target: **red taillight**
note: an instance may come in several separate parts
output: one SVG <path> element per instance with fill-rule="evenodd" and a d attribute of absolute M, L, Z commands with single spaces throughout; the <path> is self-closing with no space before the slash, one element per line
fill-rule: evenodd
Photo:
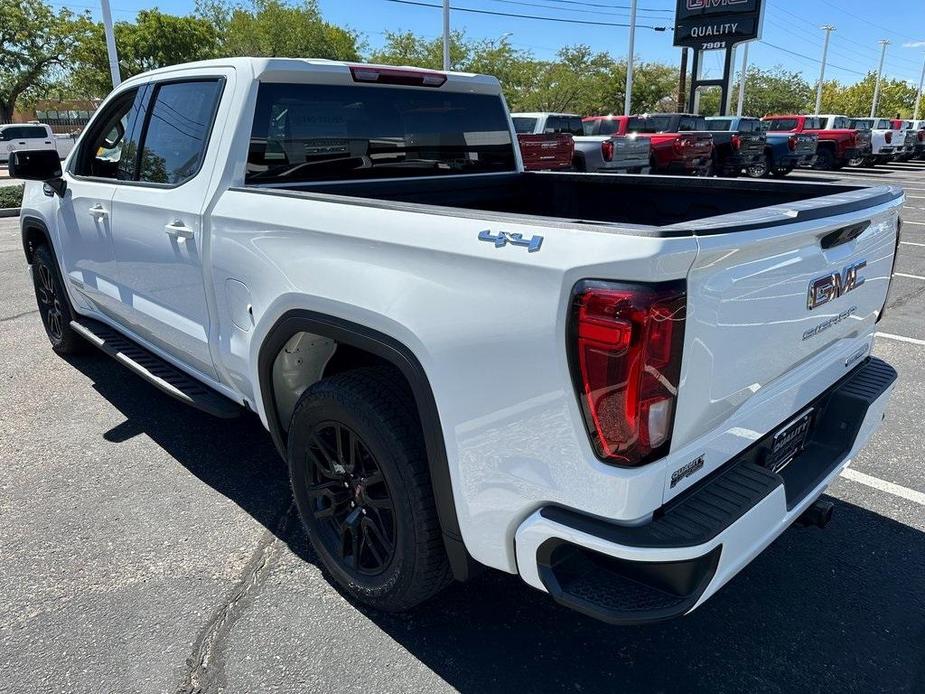
<path fill-rule="evenodd" d="M 798 142 L 797 136 L 790 136 L 787 141 L 788 149 L 791 151 L 796 151 Z"/>
<path fill-rule="evenodd" d="M 893 134 L 892 131 L 887 131 L 885 134 L 885 141 L 888 145 L 892 142 L 892 138 Z"/>
<path fill-rule="evenodd" d="M 447 79 L 446 74 L 438 72 L 421 70 L 408 70 L 357 65 L 349 67 L 353 80 L 357 82 L 362 82 L 411 86 L 439 87 L 445 83 Z"/>
<path fill-rule="evenodd" d="M 614 144 L 612 140 L 606 140 L 601 143 L 601 148 L 603 159 L 608 162 L 612 160 L 614 152 Z"/>
<path fill-rule="evenodd" d="M 733 134 L 731 138 L 731 145 L 734 150 L 739 150 L 741 146 L 741 137 L 737 134 Z"/>
<path fill-rule="evenodd" d="M 686 296 L 683 283 L 668 283 L 660 285 L 628 285 L 589 281 L 578 284 L 571 314 L 571 336 L 572 362 L 575 384 L 591 440 L 598 456 L 607 462 L 628 466 L 641 465 L 665 454 L 669 445 L 680 372 L 686 305 Z"/>

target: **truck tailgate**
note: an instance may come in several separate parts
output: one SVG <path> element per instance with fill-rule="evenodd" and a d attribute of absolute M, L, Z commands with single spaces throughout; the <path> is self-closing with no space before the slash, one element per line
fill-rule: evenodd
<path fill-rule="evenodd" d="M 898 202 L 859 211 L 763 228 L 700 235 L 698 255 L 688 275 L 688 314 L 682 372 L 673 437 L 673 450 L 720 426 L 736 411 L 761 404 L 777 387 L 794 386 L 803 364 L 828 365 L 857 343 L 852 353 L 863 347 L 886 300 L 896 247 Z M 808 403 L 817 393 L 801 393 Z"/>
<path fill-rule="evenodd" d="M 648 159 L 650 148 L 650 143 L 648 139 L 632 135 L 618 136 L 613 138 L 615 152 L 613 158 L 624 160 Z"/>

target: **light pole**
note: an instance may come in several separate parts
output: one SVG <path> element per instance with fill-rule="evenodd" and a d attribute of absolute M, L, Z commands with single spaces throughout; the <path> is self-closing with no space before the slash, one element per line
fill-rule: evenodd
<path fill-rule="evenodd" d="M 821 108 L 822 94 L 824 79 L 830 35 L 836 28 L 831 25 L 824 25 L 819 27 L 826 32 L 824 42 L 819 81 L 817 87 L 815 110 L 816 115 L 820 112 Z"/>
<path fill-rule="evenodd" d="M 109 0 L 101 0 L 101 5 L 110 71 L 113 84 L 113 88 L 119 87 L 121 80 L 117 52 L 114 35 L 112 17 L 110 7 Z"/>
<path fill-rule="evenodd" d="M 625 90 L 624 115 L 629 116 L 631 113 L 631 108 L 633 81 L 635 28 L 637 7 L 637 0 L 632 0 L 630 15 L 630 21 L 628 45 L 627 66 Z"/>
<path fill-rule="evenodd" d="M 923 90 L 923 84 L 925 84 L 925 62 L 923 62 L 923 67 L 921 76 L 914 108 L 913 119 L 917 120 L 919 116 L 919 109 L 921 102 Z"/>
<path fill-rule="evenodd" d="M 747 71 L 748 59 L 749 44 L 747 41 L 744 46 L 741 68 L 741 73 L 738 94 L 738 98 L 736 114 L 741 117 L 743 115 L 745 91 L 745 83 Z"/>
<path fill-rule="evenodd" d="M 449 71 L 451 66 L 450 59 L 450 9 L 449 0 L 443 0 L 443 71 Z"/>
<path fill-rule="evenodd" d="M 885 57 L 886 49 L 891 42 L 885 39 L 879 41 L 882 47 L 875 88 L 870 115 L 871 119 L 877 116 L 876 115 L 879 99 L 882 74 Z"/>

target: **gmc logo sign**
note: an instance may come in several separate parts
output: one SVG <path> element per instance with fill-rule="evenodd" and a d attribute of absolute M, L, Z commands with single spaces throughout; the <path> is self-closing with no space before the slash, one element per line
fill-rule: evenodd
<path fill-rule="evenodd" d="M 864 283 L 864 278 L 859 276 L 859 271 L 867 266 L 865 259 L 845 267 L 841 273 L 835 273 L 817 278 L 810 282 L 808 290 L 807 305 L 808 310 L 812 310 L 852 291 Z"/>
<path fill-rule="evenodd" d="M 707 10 L 720 7 L 739 5 L 747 3 L 750 0 L 686 0 L 686 6 L 689 11 Z"/>

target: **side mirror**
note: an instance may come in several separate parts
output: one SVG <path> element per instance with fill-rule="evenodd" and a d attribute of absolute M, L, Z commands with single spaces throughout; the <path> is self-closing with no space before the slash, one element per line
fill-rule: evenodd
<path fill-rule="evenodd" d="M 57 150 L 47 149 L 45 150 L 15 150 L 10 152 L 8 165 L 10 177 L 25 180 L 47 181 L 62 176 L 62 172 L 60 160 Z"/>
<path fill-rule="evenodd" d="M 9 153 L 8 170 L 10 178 L 39 181 L 44 182 L 61 197 L 65 191 L 65 183 L 62 177 L 62 171 L 60 159 L 57 150 L 48 149 L 44 150 L 15 150 Z"/>

